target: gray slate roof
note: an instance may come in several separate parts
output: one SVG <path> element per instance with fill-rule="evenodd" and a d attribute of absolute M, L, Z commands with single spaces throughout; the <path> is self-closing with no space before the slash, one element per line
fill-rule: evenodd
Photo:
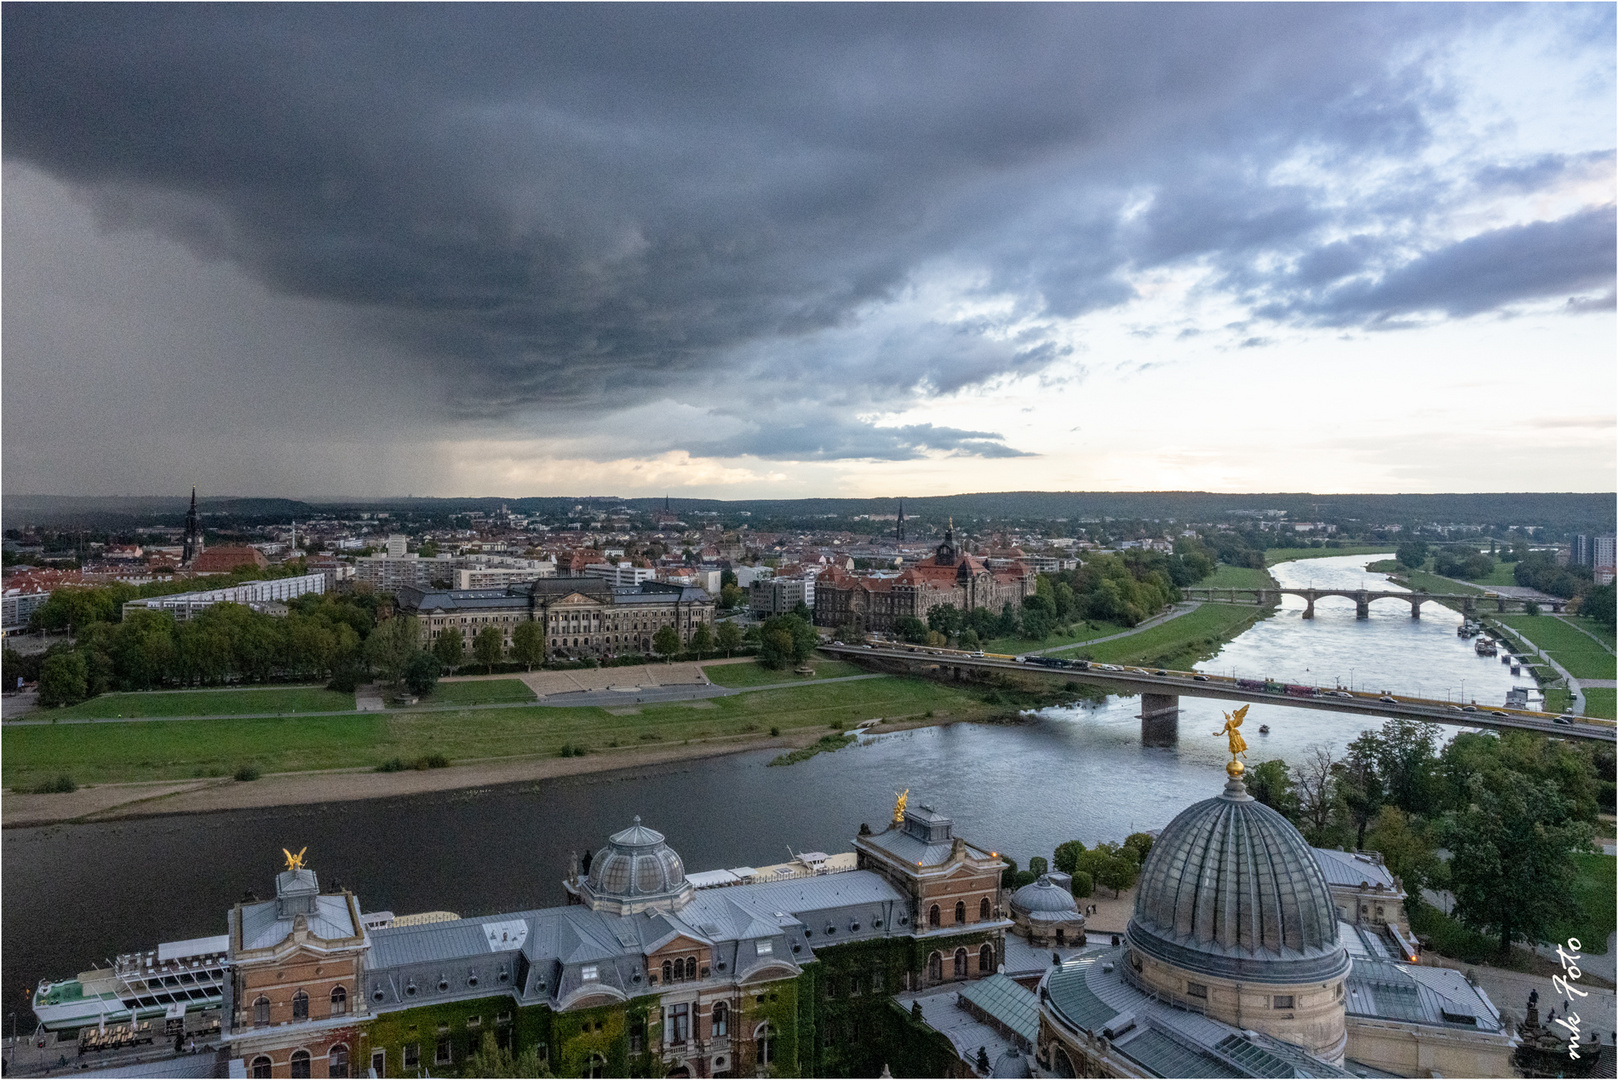
<path fill-rule="evenodd" d="M 247 949 L 267 948 L 278 944 L 292 933 L 294 918 L 278 916 L 276 901 L 266 901 L 242 906 L 242 948 Z M 309 932 L 315 936 L 327 940 L 357 937 L 362 931 L 353 924 L 345 897 L 341 895 L 322 895 L 315 899 L 315 914 L 306 916 Z"/>
<path fill-rule="evenodd" d="M 1380 883 L 1385 889 L 1393 890 L 1397 887 L 1392 875 L 1385 866 L 1368 856 L 1355 853 L 1325 849 L 1313 848 L 1314 857 L 1329 885 L 1358 888 L 1363 884 L 1373 887 Z"/>

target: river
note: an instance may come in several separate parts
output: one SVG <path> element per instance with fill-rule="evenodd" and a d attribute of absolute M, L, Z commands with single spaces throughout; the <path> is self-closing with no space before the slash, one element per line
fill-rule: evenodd
<path fill-rule="evenodd" d="M 1120 840 L 1131 831 L 1162 827 L 1181 808 L 1222 789 L 1221 702 L 1183 698 L 1178 741 L 1170 745 L 1142 745 L 1137 699 L 1113 697 L 1098 705 L 1046 710 L 1021 725 L 956 725 L 891 734 L 787 768 L 765 768 L 772 751 L 498 788 L 387 800 L 4 830 L 0 913 L 5 1009 L 26 1008 L 24 993 L 40 978 L 66 976 L 127 949 L 224 932 L 224 911 L 247 890 L 270 896 L 283 847 L 303 848 L 324 884 L 354 888 L 365 910 L 497 912 L 559 904 L 570 851 L 596 847 L 637 813 L 666 835 L 691 870 L 780 862 L 793 850 L 847 851 L 861 821 L 879 828 L 900 789 L 952 816 L 961 835 L 1025 862 L 1066 840 Z M 1430 603 L 1414 621 L 1407 605 L 1390 599 L 1373 605 L 1369 620 L 1355 620 L 1352 600 L 1320 599 L 1314 620 L 1301 620 L 1302 599 L 1287 597 L 1276 614 L 1255 624 L 1200 668 L 1248 676 L 1461 696 L 1496 705 L 1519 680 L 1454 633 L 1460 615 Z M 1374 721 L 1257 702 L 1245 726 L 1251 761 L 1300 759 L 1317 743 L 1339 750 Z M 1283 586 L 1387 587 L 1384 577 L 1362 570 L 1376 555 L 1282 563 L 1271 571 Z"/>

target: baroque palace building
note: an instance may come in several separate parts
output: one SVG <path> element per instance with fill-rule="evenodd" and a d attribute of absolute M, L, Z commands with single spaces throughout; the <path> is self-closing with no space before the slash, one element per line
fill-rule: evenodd
<path fill-rule="evenodd" d="M 856 575 L 834 565 L 816 579 L 814 617 L 818 625 L 833 627 L 852 625 L 859 631 L 893 632 L 899 618 L 911 617 L 926 622 L 930 610 L 948 603 L 965 612 L 984 607 L 997 615 L 1008 605 L 1019 611 L 1024 598 L 1036 592 L 1036 575 L 1023 563 L 991 568 L 984 560 L 959 552 L 952 523 L 933 555 L 894 575 Z"/>
<path fill-rule="evenodd" d="M 767 879 L 697 888 L 663 835 L 636 820 L 566 878 L 567 906 L 482 917 L 421 922 L 363 915 L 352 892 L 320 893 L 315 873 L 297 858 L 277 877 L 275 900 L 237 904 L 230 914 L 224 1037 L 241 1072 L 250 1077 L 451 1075 L 461 1069 L 486 1036 L 518 1054 L 532 1047 L 558 1076 L 726 1076 L 873 1075 L 894 1057 L 921 1062 L 928 1074 L 960 1073 L 948 1044 L 889 1005 L 893 993 L 984 979 L 999 969 L 1008 927 L 999 884 L 1004 860 L 954 835 L 951 819 L 926 807 L 906 811 L 902 805 L 882 832 L 861 831 L 848 869 L 808 866 Z"/>
<path fill-rule="evenodd" d="M 427 648 L 445 629 L 458 628 L 467 643 L 481 630 L 491 625 L 501 630 L 508 650 L 517 624 L 538 621 L 544 628 L 546 658 L 601 657 L 650 651 L 657 630 L 672 625 L 686 642 L 699 624 L 713 625 L 715 605 L 711 595 L 699 588 L 648 581 L 634 587 L 617 587 L 597 578 L 564 578 L 539 580 L 489 589 L 442 590 L 403 586 L 395 594 L 398 611 L 420 618 L 424 644 Z"/>

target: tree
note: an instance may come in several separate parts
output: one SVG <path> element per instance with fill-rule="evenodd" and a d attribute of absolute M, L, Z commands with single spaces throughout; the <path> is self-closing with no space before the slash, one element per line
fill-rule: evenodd
<path fill-rule="evenodd" d="M 1335 821 L 1342 806 L 1336 788 L 1334 769 L 1336 763 L 1330 747 L 1316 745 L 1308 748 L 1306 759 L 1293 769 L 1293 786 L 1297 799 L 1298 819 L 1306 839 L 1314 846 L 1329 846 L 1328 838 L 1334 830 Z"/>
<path fill-rule="evenodd" d="M 671 661 L 672 656 L 680 651 L 682 643 L 678 632 L 673 626 L 665 625 L 656 632 L 653 639 L 653 650 Z"/>
<path fill-rule="evenodd" d="M 1399 564 L 1409 569 L 1419 569 L 1424 566 L 1428 555 L 1428 545 L 1422 541 L 1406 541 L 1399 544 L 1396 551 L 1396 558 Z"/>
<path fill-rule="evenodd" d="M 716 641 L 719 648 L 723 650 L 728 658 L 734 650 L 741 647 L 743 635 L 741 631 L 734 622 L 729 620 L 718 623 Z"/>
<path fill-rule="evenodd" d="M 441 673 L 440 662 L 431 652 L 419 650 L 409 658 L 404 667 L 403 682 L 410 692 L 419 696 L 429 694 L 435 687 Z"/>
<path fill-rule="evenodd" d="M 397 686 L 402 678 L 406 663 L 419 650 L 420 636 L 420 621 L 414 616 L 398 615 L 380 624 L 366 641 L 365 655 L 389 684 Z"/>
<path fill-rule="evenodd" d="M 895 620 L 895 632 L 898 637 L 905 641 L 918 644 L 926 641 L 929 631 L 926 623 L 919 619 L 911 616 L 902 616 Z"/>
<path fill-rule="evenodd" d="M 465 654 L 464 640 L 462 632 L 458 627 L 447 627 L 442 629 L 433 644 L 433 652 L 445 669 L 451 670 L 457 667 L 463 662 Z"/>
<path fill-rule="evenodd" d="M 1116 898 L 1122 891 L 1134 885 L 1139 875 L 1140 867 L 1138 863 L 1123 853 L 1130 849 L 1124 849 L 1120 853 L 1107 858 L 1101 864 L 1095 876 L 1096 883 L 1113 890 Z"/>
<path fill-rule="evenodd" d="M 493 664 L 501 661 L 504 655 L 504 635 L 498 627 L 491 625 L 483 628 L 474 636 L 472 652 L 475 659 L 486 666 L 488 673 L 492 673 Z"/>
<path fill-rule="evenodd" d="M 1296 816 L 1297 799 L 1292 789 L 1292 780 L 1284 760 L 1274 759 L 1263 762 L 1248 771 L 1246 778 L 1246 784 L 1251 795 L 1259 802 L 1276 810 L 1290 819 Z"/>
<path fill-rule="evenodd" d="M 1074 896 L 1080 898 L 1087 898 L 1093 895 L 1094 889 L 1094 877 L 1089 871 L 1077 870 L 1072 873 L 1072 881 L 1071 888 Z"/>
<path fill-rule="evenodd" d="M 693 631 L 690 642 L 690 649 L 696 653 L 699 661 L 706 653 L 714 650 L 714 634 L 706 622 L 699 622 Z"/>
<path fill-rule="evenodd" d="M 1580 599 L 1578 613 L 1591 618 L 1612 631 L 1618 624 L 1618 591 L 1613 583 L 1592 588 Z"/>
<path fill-rule="evenodd" d="M 1344 759 L 1336 765 L 1335 786 L 1348 812 L 1350 820 L 1356 830 L 1355 848 L 1363 848 L 1366 829 L 1384 802 L 1385 790 L 1377 764 L 1379 747 L 1375 732 L 1367 730 L 1348 745 Z"/>
<path fill-rule="evenodd" d="M 745 606 L 748 601 L 748 592 L 737 585 L 733 582 L 721 585 L 720 598 L 720 606 L 727 610 L 733 610 Z"/>
<path fill-rule="evenodd" d="M 1440 732 L 1436 725 L 1397 719 L 1387 722 L 1380 732 L 1373 733 L 1377 754 L 1377 766 L 1385 786 L 1387 800 L 1410 814 L 1431 814 L 1439 794 L 1436 749 Z"/>
<path fill-rule="evenodd" d="M 1123 846 L 1133 850 L 1136 854 L 1138 862 L 1143 865 L 1154 843 L 1153 839 L 1148 833 L 1138 832 L 1129 835 L 1125 840 Z"/>
<path fill-rule="evenodd" d="M 797 616 L 789 614 L 772 617 L 765 621 L 761 629 L 760 660 L 764 665 L 779 670 L 792 664 L 806 662 L 819 643 L 819 637 L 813 626 Z"/>
<path fill-rule="evenodd" d="M 1407 895 L 1407 908 L 1419 907 L 1422 902 L 1421 891 L 1435 884 L 1444 869 L 1425 828 L 1395 806 L 1383 806 L 1366 835 L 1366 850 L 1380 852 L 1388 869 L 1402 882 Z"/>
<path fill-rule="evenodd" d="M 1054 854 L 1054 864 L 1057 870 L 1064 873 L 1073 874 L 1077 867 L 1078 858 L 1087 851 L 1087 847 L 1081 841 L 1071 840 L 1056 846 Z"/>
<path fill-rule="evenodd" d="M 512 633 L 512 654 L 514 659 L 524 664 L 527 670 L 532 671 L 534 666 L 543 662 L 545 655 L 544 627 L 538 622 L 531 619 L 517 624 Z"/>
<path fill-rule="evenodd" d="M 977 632 L 971 628 L 962 632 L 958 639 L 959 647 L 964 650 L 975 651 L 981 649 L 981 640 Z"/>
<path fill-rule="evenodd" d="M 54 707 L 74 704 L 85 699 L 88 691 L 88 667 L 83 657 L 78 652 L 64 651 L 48 656 L 40 668 L 38 698 L 40 705 L 47 707 Z"/>
<path fill-rule="evenodd" d="M 1556 921 L 1573 909 L 1574 853 L 1590 849 L 1592 832 L 1589 825 L 1571 820 L 1565 800 L 1554 783 L 1537 781 L 1509 769 L 1490 776 L 1476 776 L 1469 782 L 1468 805 L 1445 816 L 1439 830 L 1439 841 L 1452 852 L 1449 869 L 1450 887 L 1456 898 L 1455 913 L 1463 924 L 1498 936 L 1501 955 L 1508 954 L 1512 941 L 1540 942 L 1548 939 Z"/>
<path fill-rule="evenodd" d="M 515 1056 L 509 1049 L 502 1049 L 498 1046 L 493 1032 L 485 1032 L 478 1050 L 468 1056 L 460 1074 L 465 1077 L 510 1078 L 547 1078 L 553 1075 L 551 1071 L 539 1058 L 537 1047 L 531 1046 Z"/>
<path fill-rule="evenodd" d="M 1034 856 L 1029 859 L 1028 870 L 1037 878 L 1048 873 L 1049 869 L 1048 861 L 1042 856 Z"/>

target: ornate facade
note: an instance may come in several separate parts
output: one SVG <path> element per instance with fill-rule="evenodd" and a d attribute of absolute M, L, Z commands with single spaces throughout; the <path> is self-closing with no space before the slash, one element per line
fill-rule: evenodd
<path fill-rule="evenodd" d="M 815 587 L 814 615 L 817 625 L 836 627 L 852 625 L 859 631 L 893 632 L 900 618 L 911 617 L 925 622 L 931 609 L 950 603 L 964 612 L 983 607 L 998 615 L 1008 603 L 1014 611 L 1020 610 L 1024 598 L 1035 592 L 1036 575 L 1022 562 L 992 568 L 980 558 L 959 552 L 952 524 L 932 557 L 922 560 L 897 575 L 857 575 L 834 566 L 818 578 Z"/>

